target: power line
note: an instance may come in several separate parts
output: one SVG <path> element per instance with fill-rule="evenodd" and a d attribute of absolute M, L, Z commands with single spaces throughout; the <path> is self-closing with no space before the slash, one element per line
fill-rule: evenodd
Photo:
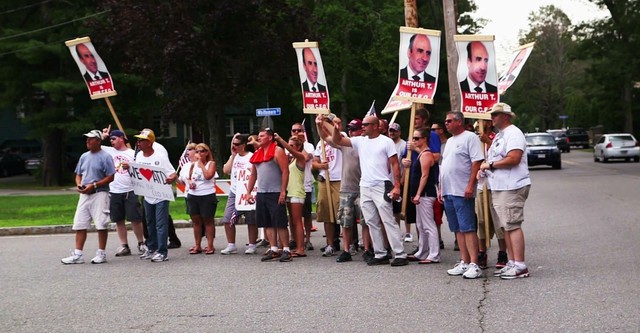
<path fill-rule="evenodd" d="M 0 11 L 0 15 L 16 12 L 21 10 L 36 6 L 47 3 L 53 1 L 51 0 L 44 0 L 46 1 L 41 1 L 41 2 L 28 5 L 27 5 L 13 9 L 8 10 L 1 12 Z"/>
<path fill-rule="evenodd" d="M 74 22 L 83 20 L 100 15 L 101 15 L 110 11 L 111 10 L 107 10 L 93 14 L 80 18 L 79 18 L 69 21 L 45 27 L 38 29 L 20 33 L 8 36 L 2 37 L 0 37 L 0 41 L 22 36 L 42 31 L 69 24 Z"/>

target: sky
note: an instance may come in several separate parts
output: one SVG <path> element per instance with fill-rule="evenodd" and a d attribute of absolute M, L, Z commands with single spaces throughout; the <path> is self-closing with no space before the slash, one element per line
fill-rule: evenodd
<path fill-rule="evenodd" d="M 474 0 L 478 8 L 473 18 L 483 18 L 488 20 L 487 26 L 481 30 L 480 34 L 487 35 L 495 35 L 495 39 L 494 44 L 497 55 L 497 64 L 499 71 L 506 66 L 506 63 L 511 60 L 511 53 L 518 45 L 518 36 L 520 30 L 529 31 L 528 17 L 531 12 L 537 12 L 541 6 L 554 5 L 562 10 L 569 18 L 574 25 L 585 21 L 607 17 L 609 16 L 608 11 L 599 9 L 597 6 L 586 0 L 558 0 L 554 1 L 548 0 Z"/>

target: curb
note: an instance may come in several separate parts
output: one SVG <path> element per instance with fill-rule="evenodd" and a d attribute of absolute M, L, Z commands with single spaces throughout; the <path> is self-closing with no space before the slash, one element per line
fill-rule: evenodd
<path fill-rule="evenodd" d="M 72 229 L 72 225 L 52 225 L 50 226 L 18 227 L 4 228 L 0 228 L 0 237 L 5 236 L 36 235 L 55 234 L 76 233 Z M 175 228 L 188 228 L 192 227 L 191 221 L 183 220 L 174 220 L 174 224 Z M 109 231 L 115 231 L 115 223 L 109 223 Z M 91 225 L 87 232 L 96 232 L 95 226 Z M 218 226 L 223 224 L 217 218 L 214 225 Z M 131 222 L 126 222 L 127 229 L 131 230 Z"/>

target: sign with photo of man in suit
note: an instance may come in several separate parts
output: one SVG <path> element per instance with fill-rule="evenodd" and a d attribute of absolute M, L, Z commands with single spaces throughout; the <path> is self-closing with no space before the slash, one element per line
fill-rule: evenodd
<path fill-rule="evenodd" d="M 457 70 L 457 77 L 459 82 L 461 95 L 461 110 L 466 118 L 479 118 L 488 119 L 488 110 L 495 104 L 499 102 L 499 98 L 497 86 L 497 73 L 495 61 L 495 52 L 493 42 L 495 36 L 469 35 L 455 35 L 454 38 L 459 59 Z"/>
<path fill-rule="evenodd" d="M 530 44 L 523 45 L 513 51 L 512 56 L 512 60 L 507 70 L 499 77 L 498 84 L 498 90 L 500 95 L 504 95 L 505 91 L 511 86 L 518 76 L 528 58 L 532 51 L 533 47 L 535 43 L 528 43 Z"/>
<path fill-rule="evenodd" d="M 437 85 L 437 79 L 439 68 L 440 38 L 441 31 L 404 27 L 400 27 L 399 67 L 398 82 L 398 88 L 396 95 L 400 99 L 408 100 L 412 102 L 432 104 Z"/>
<path fill-rule="evenodd" d="M 317 42 L 299 42 L 292 44 L 296 52 L 301 85 L 303 102 L 303 109 L 304 113 L 316 114 L 321 113 L 325 114 L 330 112 L 329 94 L 321 58 Z"/>
<path fill-rule="evenodd" d="M 89 37 L 84 37 L 65 42 L 84 79 L 90 94 L 91 99 L 98 99 L 117 95 L 110 75 L 105 65 L 92 44 Z"/>

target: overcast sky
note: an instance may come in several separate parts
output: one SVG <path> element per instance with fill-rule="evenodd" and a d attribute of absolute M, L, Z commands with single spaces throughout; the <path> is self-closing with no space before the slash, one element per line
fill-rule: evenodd
<path fill-rule="evenodd" d="M 599 9 L 598 7 L 586 0 L 556 0 L 556 1 L 544 0 L 474 0 L 479 10 L 472 16 L 475 18 L 483 18 L 488 20 L 486 27 L 482 30 L 480 34 L 487 35 L 495 35 L 495 48 L 497 55 L 497 64 L 499 71 L 506 66 L 506 64 L 510 59 L 511 52 L 518 46 L 518 35 L 520 30 L 528 31 L 528 17 L 531 12 L 536 12 L 542 6 L 546 6 L 552 4 L 561 9 L 569 18 L 573 24 L 609 16 L 608 11 Z"/>

